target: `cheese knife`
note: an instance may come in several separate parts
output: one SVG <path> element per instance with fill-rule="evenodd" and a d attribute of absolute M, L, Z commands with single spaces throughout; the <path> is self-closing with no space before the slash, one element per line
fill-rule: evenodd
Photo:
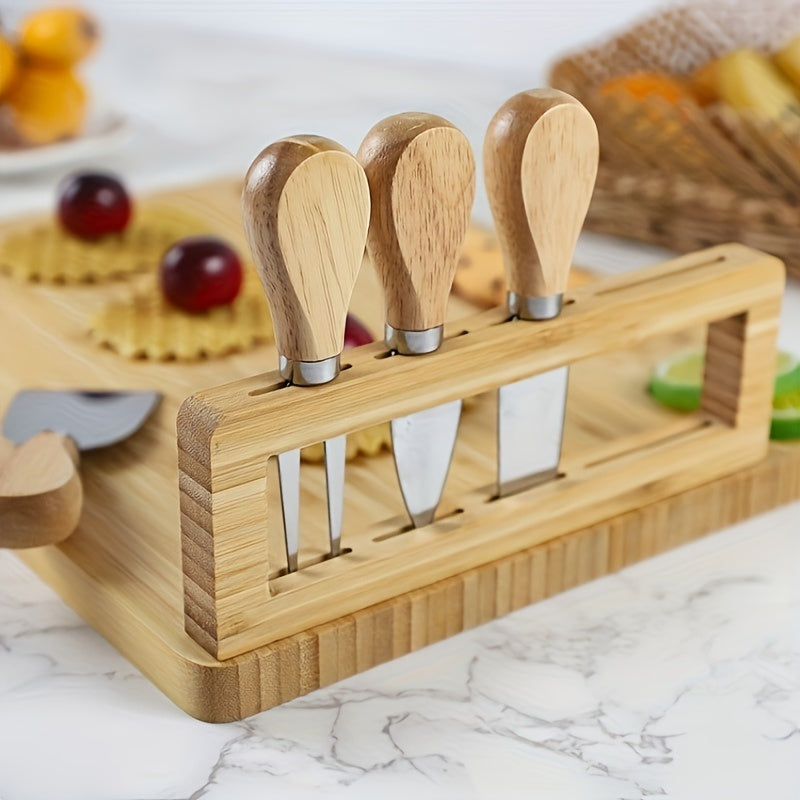
<path fill-rule="evenodd" d="M 489 125 L 484 145 L 484 165 L 487 190 L 508 277 L 508 311 L 520 324 L 554 318 L 560 314 L 575 245 L 589 207 L 598 165 L 599 149 L 596 125 L 588 111 L 572 96 L 552 88 L 523 92 L 511 98 L 498 111 Z M 557 476 L 560 458 L 569 367 L 565 366 L 500 388 L 498 398 L 498 496 L 511 494 Z"/>
<path fill-rule="evenodd" d="M 436 351 L 441 345 L 448 297 L 455 273 L 459 251 L 467 231 L 475 190 L 475 165 L 470 145 L 464 134 L 444 118 L 424 113 L 404 113 L 385 118 L 370 130 L 357 153 L 369 181 L 372 206 L 367 251 L 383 285 L 386 307 L 386 348 L 402 356 L 424 355 Z M 461 399 L 391 421 L 393 453 L 401 492 L 414 527 L 421 527 L 432 522 L 444 488 L 453 454 L 461 412 Z"/>
<path fill-rule="evenodd" d="M 370 209 L 369 191 L 364 171 L 354 156 L 334 141 L 318 136 L 303 135 L 280 140 L 262 151 L 248 170 L 243 193 L 243 212 L 246 233 L 272 313 L 281 376 L 292 385 L 311 387 L 332 381 L 339 373 L 347 310 L 364 253 Z M 288 573 L 298 569 L 300 452 L 293 450 L 277 456 Z M 335 557 L 340 551 L 343 504 L 346 436 L 342 435 L 324 441 L 330 554 Z"/>
<path fill-rule="evenodd" d="M 26 390 L 15 395 L 3 419 L 3 435 L 17 446 L 0 468 L 0 546 L 14 548 L 34 547 L 63 541 L 76 529 L 81 515 L 83 492 L 78 469 L 80 452 L 111 446 L 129 437 L 143 425 L 161 400 L 161 394 L 149 391 L 98 392 Z"/>

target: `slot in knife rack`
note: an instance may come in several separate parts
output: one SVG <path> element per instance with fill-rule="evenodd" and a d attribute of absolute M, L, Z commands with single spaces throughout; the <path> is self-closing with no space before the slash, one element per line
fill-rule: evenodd
<path fill-rule="evenodd" d="M 293 641 L 293 669 L 281 670 L 280 702 L 504 613 L 485 614 L 474 605 L 481 600 L 468 590 L 479 569 L 488 564 L 505 565 L 509 593 L 526 601 L 512 584 L 524 554 L 538 545 L 679 493 L 754 463 L 766 454 L 784 269 L 779 260 L 739 245 L 724 245 L 569 292 L 562 316 L 536 325 L 510 320 L 504 309 L 493 310 L 447 325 L 442 349 L 424 358 L 387 357 L 379 342 L 346 352 L 347 367 L 336 381 L 314 388 L 289 387 L 274 371 L 194 394 L 183 403 L 178 422 L 185 626 L 191 637 L 219 660 Z M 283 554 L 272 560 L 267 538 L 268 516 L 280 513 L 278 501 L 268 493 L 268 461 L 276 455 L 458 398 L 471 397 L 551 369 L 636 345 L 648 339 L 707 324 L 707 354 L 701 411 L 655 430 L 562 460 L 559 478 L 499 500 L 485 481 L 459 499 L 459 513 L 445 515 L 427 527 L 409 530 L 395 512 L 388 512 L 384 525 L 360 530 L 355 514 L 345 518 L 341 556 L 300 565 L 298 572 L 283 574 Z M 406 612 L 411 598 L 423 598 L 440 624 L 420 636 Z M 367 643 L 353 641 L 352 614 L 368 621 L 374 634 Z M 348 464 L 345 492 L 371 493 L 369 486 L 356 485 L 365 473 Z"/>

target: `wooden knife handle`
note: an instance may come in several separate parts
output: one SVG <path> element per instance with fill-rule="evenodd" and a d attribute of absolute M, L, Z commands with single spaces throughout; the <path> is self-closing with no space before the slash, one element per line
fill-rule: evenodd
<path fill-rule="evenodd" d="M 575 245 L 588 209 L 598 168 L 599 148 L 597 129 L 589 112 L 573 97 L 555 89 L 539 89 L 520 93 L 508 100 L 497 112 L 489 125 L 484 144 L 484 161 L 486 186 L 508 275 L 509 291 L 525 297 L 550 297 L 566 291 Z"/>
<path fill-rule="evenodd" d="M 368 178 L 372 204 L 372 214 L 367 243 L 368 252 L 382 283 L 386 300 L 388 324 L 397 330 L 420 331 L 442 326 L 460 249 L 467 231 L 475 192 L 475 162 L 469 142 L 462 132 L 445 119 L 428 113 L 403 113 L 383 119 L 369 131 L 357 154 Z"/>
<path fill-rule="evenodd" d="M 319 136 L 296 136 L 273 143 L 259 154 L 247 173 L 243 195 L 243 211 L 246 233 L 272 313 L 277 347 L 281 356 L 299 362 L 317 362 L 337 356 L 342 352 L 347 310 L 364 253 L 369 216 L 369 191 L 364 171 L 354 156 L 337 143 Z"/>
<path fill-rule="evenodd" d="M 83 495 L 80 477 L 77 471 L 80 456 L 73 441 L 56 433 L 45 432 L 37 435 L 15 449 L 0 468 L 0 547 L 15 548 L 26 548 L 58 543 L 67 538 L 77 527 L 81 513 Z"/>

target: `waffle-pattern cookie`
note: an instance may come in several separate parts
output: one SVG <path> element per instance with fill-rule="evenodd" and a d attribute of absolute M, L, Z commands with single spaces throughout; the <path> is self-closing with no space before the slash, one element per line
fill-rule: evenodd
<path fill-rule="evenodd" d="M 385 450 L 391 451 L 391 437 L 389 423 L 384 423 L 348 435 L 346 442 L 346 459 L 349 461 L 359 456 L 374 456 Z M 324 447 L 321 443 L 301 449 L 301 457 L 303 461 L 314 463 L 322 463 L 324 459 Z"/>
<path fill-rule="evenodd" d="M 45 283 L 72 284 L 100 282 L 152 269 L 157 265 L 166 249 L 177 240 L 189 235 L 209 233 L 208 226 L 202 219 L 172 207 L 145 206 L 136 211 L 133 220 L 123 233 L 106 236 L 96 241 L 85 241 L 64 231 L 54 219 L 7 226 L 0 233 L 0 270 L 22 280 Z"/>
<path fill-rule="evenodd" d="M 155 276 L 148 276 L 143 285 L 133 292 L 128 300 L 110 302 L 90 322 L 90 334 L 99 344 L 109 347 L 121 355 L 132 358 L 143 358 L 160 361 L 169 360 L 190 361 L 221 356 L 245 350 L 257 343 L 273 341 L 273 330 L 268 306 L 258 279 L 252 267 L 246 267 L 244 281 L 240 294 L 233 303 L 215 308 L 200 314 L 191 314 L 174 307 L 165 301 Z"/>

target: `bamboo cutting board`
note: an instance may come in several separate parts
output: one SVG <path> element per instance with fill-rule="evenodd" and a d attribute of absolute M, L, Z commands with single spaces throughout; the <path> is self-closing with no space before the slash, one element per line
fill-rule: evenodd
<path fill-rule="evenodd" d="M 481 601 L 459 628 L 440 617 L 441 604 L 453 588 L 446 582 L 431 591 L 411 593 L 406 631 L 388 623 L 386 609 L 348 616 L 349 637 L 336 633 L 335 654 L 314 672 L 297 668 L 332 635 L 330 625 L 218 662 L 184 632 L 175 417 L 182 401 L 193 392 L 274 369 L 277 358 L 273 347 L 263 345 L 241 354 L 191 364 L 134 362 L 95 345 L 86 334 L 89 317 L 110 296 L 118 296 L 122 285 L 50 288 L 22 285 L 4 277 L 0 344 L 0 401 L 5 407 L 15 391 L 23 387 L 158 388 L 166 398 L 153 421 L 126 443 L 84 458 L 85 511 L 79 530 L 61 546 L 19 553 L 21 557 L 177 703 L 196 717 L 216 721 L 240 718 L 448 635 L 800 496 L 800 446 L 772 444 L 766 461 L 733 475 L 538 546 L 524 554 L 481 567 L 473 576 Z M 620 437 L 645 437 L 654 426 L 681 425 L 681 418 L 653 403 L 644 390 L 651 364 L 676 349 L 701 342 L 700 330 L 650 341 L 643 347 L 582 362 L 573 367 L 564 446 L 565 458 L 578 451 L 612 446 Z M 210 226 L 246 253 L 239 217 L 239 182 L 222 181 L 160 196 L 159 203 L 174 204 L 208 221 Z M 485 474 L 471 480 L 491 484 L 492 452 L 475 455 L 476 442 L 493 448 L 493 398 L 481 395 L 468 411 L 441 513 L 453 513 L 458 502 L 459 476 L 478 463 Z M 361 491 L 349 491 L 344 523 L 395 506 L 398 520 L 403 512 L 390 454 L 355 461 L 348 471 Z M 375 331 L 381 330 L 382 312 L 376 280 L 369 268 L 362 271 L 351 308 Z M 304 467 L 306 500 L 321 505 L 322 468 Z M 475 235 L 468 256 L 474 264 L 499 255 Z M 454 297 L 450 305 L 451 320 L 471 314 L 474 307 Z M 271 551 L 280 551 L 280 529 L 269 529 Z"/>

